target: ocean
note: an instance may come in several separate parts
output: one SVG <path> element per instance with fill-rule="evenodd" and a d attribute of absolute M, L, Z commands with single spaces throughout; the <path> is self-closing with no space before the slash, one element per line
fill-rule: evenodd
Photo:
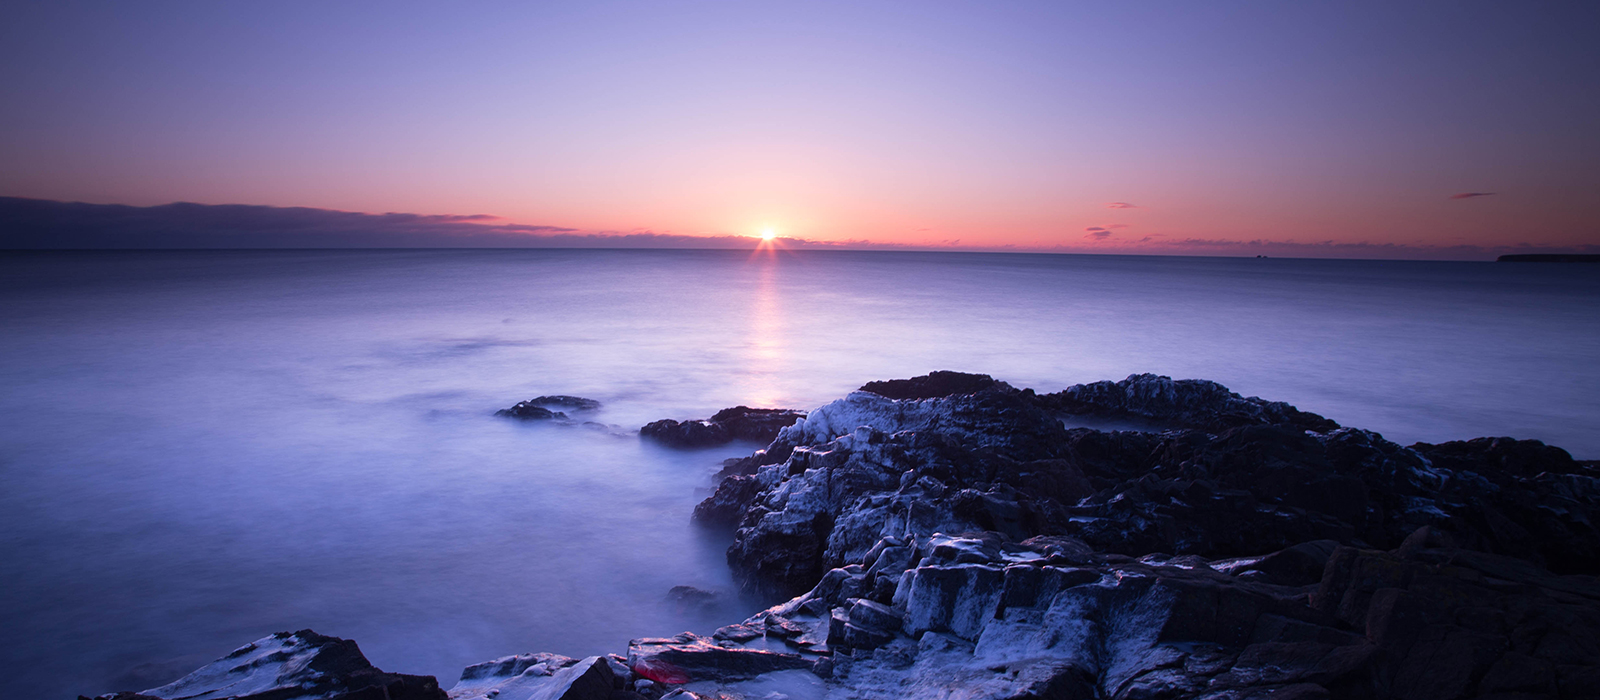
<path fill-rule="evenodd" d="M 660 418 L 702 418 L 731 405 L 812 409 L 868 382 L 944 369 L 979 372 L 1043 392 L 1143 372 L 1216 380 L 1243 394 L 1284 401 L 1405 444 L 1497 435 L 1542 439 L 1589 460 L 1600 456 L 1600 270 L 1595 265 L 820 251 L 373 250 L 2 253 L 0 260 L 0 696 L 53 699 L 159 685 L 262 635 L 305 628 L 353 639 L 384 670 L 437 675 L 448 689 L 465 665 L 519 652 L 548 651 L 575 656 L 622 651 L 630 638 L 711 629 L 754 612 L 760 603 L 726 595 L 721 609 L 705 612 L 666 599 L 673 585 L 728 591 L 727 533 L 700 530 L 688 521 L 723 459 L 756 450 L 750 443 L 682 452 L 639 441 L 637 427 Z M 575 394 L 604 402 L 587 425 L 524 423 L 493 417 L 493 411 L 541 394 Z"/>

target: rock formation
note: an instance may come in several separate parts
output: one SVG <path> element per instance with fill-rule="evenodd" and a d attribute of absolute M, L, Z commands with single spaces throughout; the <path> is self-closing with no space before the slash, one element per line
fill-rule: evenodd
<path fill-rule="evenodd" d="M 449 695 L 456 700 L 730 698 L 1246 699 L 1251 698 L 1600 698 L 1600 468 L 1536 441 L 1492 438 L 1405 447 L 1282 403 L 1240 396 L 1215 383 L 1142 375 L 1041 395 L 980 375 L 940 372 L 912 379 L 877 382 L 807 414 L 730 408 L 707 421 L 653 423 L 640 433 L 686 447 L 762 434 L 768 447 L 727 464 L 717 491 L 694 510 L 697 521 L 734 530 L 727 562 L 746 593 L 784 602 L 712 634 L 634 640 L 626 654 L 580 660 L 540 653 L 508 657 L 468 668 Z M 225 697 L 220 670 L 243 663 L 226 659 L 174 684 L 143 692 L 160 699 Z M 1063 427 L 1065 416 L 1137 419 L 1148 431 L 1105 431 Z M 289 679 L 294 652 L 249 671 L 251 677 Z M 390 700 L 436 687 L 386 681 Z M 345 665 L 363 678 L 413 678 L 380 673 L 362 661 Z M 234 656 L 275 645 L 301 649 L 311 632 L 298 641 L 259 642 Z M 273 695 L 274 700 L 333 697 L 336 690 Z M 686 605 L 706 597 L 688 588 L 672 594 Z"/>
<path fill-rule="evenodd" d="M 565 395 L 551 395 L 520 402 L 508 409 L 502 409 L 496 412 L 496 416 L 528 420 L 568 419 L 567 413 L 554 409 L 563 408 L 577 412 L 585 412 L 597 410 L 601 407 L 601 402 L 591 399 Z"/>
<path fill-rule="evenodd" d="M 372 666 L 353 641 L 318 634 L 310 630 L 296 632 L 282 632 L 245 645 L 226 656 L 170 684 L 134 693 L 120 693 L 102 696 L 100 700 L 312 700 L 365 700 L 369 698 L 389 700 L 447 700 L 435 677 L 386 673 Z"/>
<path fill-rule="evenodd" d="M 653 422 L 640 429 L 640 436 L 674 447 L 695 448 L 724 444 L 737 440 L 766 443 L 775 438 L 780 430 L 803 417 L 805 413 L 786 409 L 770 409 L 739 406 L 721 410 L 710 419 L 685 421 L 663 420 Z"/>

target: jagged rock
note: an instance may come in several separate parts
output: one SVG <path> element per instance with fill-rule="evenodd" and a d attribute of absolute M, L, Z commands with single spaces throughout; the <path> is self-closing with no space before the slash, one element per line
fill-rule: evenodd
<path fill-rule="evenodd" d="M 828 627 L 832 682 L 897 698 L 871 677 L 950 693 L 997 697 L 1023 692 L 1006 678 L 1066 678 L 1106 697 L 1395 697 L 1399 691 L 1420 697 L 1579 688 L 1597 661 L 1583 642 L 1594 602 L 1571 603 L 1594 585 L 1592 577 L 1551 575 L 1600 570 L 1595 522 L 1600 480 L 1594 466 L 1536 442 L 1490 439 L 1407 448 L 1283 404 L 1238 396 L 1215 384 L 1142 375 L 1040 398 L 978 374 L 871 384 L 785 428 L 764 452 L 728 466 L 741 471 L 701 508 L 701 519 L 739 524 L 728 559 L 741 586 L 770 595 L 791 595 L 816 580 L 811 590 L 769 611 L 788 620 Z M 1441 550 L 1476 559 L 1502 594 L 1533 584 L 1573 610 L 1561 643 L 1517 647 L 1505 621 L 1519 605 L 1471 592 L 1445 577 L 1415 573 Z M 1065 430 L 1051 413 L 1065 408 L 1101 415 L 1135 416 L 1172 427 L 1163 433 Z M 1430 646 L 1451 653 L 1412 657 L 1406 650 Z M 1374 547 L 1395 551 L 1382 557 L 1349 558 Z"/>
<path fill-rule="evenodd" d="M 768 443 L 784 428 L 803 417 L 804 413 L 786 409 L 767 409 L 739 406 L 721 410 L 710 419 L 685 421 L 667 420 L 655 421 L 641 428 L 640 435 L 674 447 L 695 448 L 724 444 L 737 439 Z"/>
<path fill-rule="evenodd" d="M 449 700 L 515 700 L 521 698 L 532 700 L 607 700 L 622 689 L 626 678 L 613 669 L 622 665 L 604 657 L 593 656 L 580 660 L 552 654 L 527 654 L 504 658 L 468 667 L 455 687 L 449 691 Z"/>
<path fill-rule="evenodd" d="M 760 482 L 752 476 L 736 475 L 722 479 L 713 495 L 695 506 L 692 517 L 694 521 L 710 525 L 733 526 L 745 517 L 748 508 L 762 489 Z"/>
<path fill-rule="evenodd" d="M 99 700 L 224 700 L 354 700 L 372 697 L 394 700 L 447 700 L 435 677 L 387 673 L 372 666 L 353 641 L 302 630 L 297 632 L 282 632 L 256 641 L 172 683 L 133 694 L 125 693 L 101 696 Z"/>

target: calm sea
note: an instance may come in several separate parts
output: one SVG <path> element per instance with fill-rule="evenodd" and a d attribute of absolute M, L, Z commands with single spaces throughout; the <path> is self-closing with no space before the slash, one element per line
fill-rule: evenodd
<path fill-rule="evenodd" d="M 981 372 L 1042 391 L 1140 372 L 1215 379 L 1244 394 L 1282 400 L 1405 443 L 1500 435 L 1544 439 L 1587 459 L 1600 454 L 1600 268 L 1582 265 L 962 254 L 810 252 L 477 250 L 38 253 L 0 255 L 0 696 L 54 698 L 155 686 L 259 636 L 300 627 L 355 639 L 382 669 L 438 675 L 448 688 L 466 664 L 530 650 L 579 655 L 622 650 L 630 637 L 709 629 L 754 610 L 739 600 L 709 618 L 664 600 L 673 585 L 726 590 L 725 535 L 697 531 L 687 520 L 721 459 L 750 451 L 750 444 L 686 453 L 640 443 L 634 431 L 651 419 L 703 417 L 730 405 L 814 408 L 868 381 L 949 369 Z M 603 400 L 589 427 L 519 424 L 490 414 L 519 400 L 556 392 Z"/>

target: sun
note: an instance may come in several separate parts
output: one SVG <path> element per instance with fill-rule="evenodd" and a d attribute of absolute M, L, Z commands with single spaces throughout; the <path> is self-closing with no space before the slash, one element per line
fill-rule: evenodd
<path fill-rule="evenodd" d="M 776 232 L 769 228 L 763 230 L 761 234 L 761 239 L 765 241 L 773 241 L 776 237 Z"/>

